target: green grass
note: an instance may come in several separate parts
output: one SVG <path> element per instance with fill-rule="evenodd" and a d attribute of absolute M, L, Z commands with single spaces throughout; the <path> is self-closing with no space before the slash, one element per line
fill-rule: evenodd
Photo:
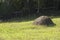
<path fill-rule="evenodd" d="M 52 18 L 53 22 L 57 25 L 53 27 L 52 25 L 52 27 L 42 26 L 37 26 L 32 24 L 33 22 L 34 21 L 29 21 L 15 22 L 4 22 L 0 23 L 0 40 L 60 40 L 60 18 L 53 18 L 53 20 Z"/>

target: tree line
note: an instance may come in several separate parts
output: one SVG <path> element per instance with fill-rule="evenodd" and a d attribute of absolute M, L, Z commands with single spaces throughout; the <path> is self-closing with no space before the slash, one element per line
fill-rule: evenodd
<path fill-rule="evenodd" d="M 47 13 L 43 13 L 44 12 L 46 11 L 45 7 L 46 8 L 48 8 L 47 10 L 50 10 L 49 9 L 49 8 L 51 9 L 53 8 L 50 8 L 50 7 L 54 6 L 53 5 L 53 1 L 51 0 L 0 0 L 0 18 L 6 17 L 5 16 L 10 18 L 11 17 L 20 17 L 24 16 L 24 17 L 28 15 L 34 15 L 32 14 L 40 15 L 44 15 L 42 14 L 46 15 L 44 14 L 51 15 Z M 43 10 L 42 11 L 42 9 L 43 9 Z M 42 13 L 41 13 L 41 12 L 42 12 Z"/>

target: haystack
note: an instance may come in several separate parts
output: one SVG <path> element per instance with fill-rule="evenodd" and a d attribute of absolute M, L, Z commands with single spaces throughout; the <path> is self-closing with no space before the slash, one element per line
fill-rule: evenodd
<path fill-rule="evenodd" d="M 47 16 L 41 16 L 36 19 L 35 20 L 33 23 L 35 25 L 48 25 L 46 26 L 50 25 L 54 25 L 53 21 L 51 20 L 52 19 Z"/>

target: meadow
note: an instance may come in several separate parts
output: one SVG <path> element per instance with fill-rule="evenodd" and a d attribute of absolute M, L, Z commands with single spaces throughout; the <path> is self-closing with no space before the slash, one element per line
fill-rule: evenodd
<path fill-rule="evenodd" d="M 57 26 L 42 26 L 40 25 L 41 26 L 34 25 L 32 24 L 34 20 L 25 21 L 15 22 L 0 22 L 0 40 L 60 40 L 60 18 L 56 17 L 58 18 L 54 18 L 52 19 L 53 21 L 56 25 Z"/>

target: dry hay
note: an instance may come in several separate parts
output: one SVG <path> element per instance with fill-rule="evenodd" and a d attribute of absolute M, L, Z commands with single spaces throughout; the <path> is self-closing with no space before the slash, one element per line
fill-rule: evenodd
<path fill-rule="evenodd" d="M 33 23 L 35 25 L 54 25 L 53 21 L 51 20 L 52 19 L 47 16 L 41 16 L 36 19 L 35 20 Z"/>

